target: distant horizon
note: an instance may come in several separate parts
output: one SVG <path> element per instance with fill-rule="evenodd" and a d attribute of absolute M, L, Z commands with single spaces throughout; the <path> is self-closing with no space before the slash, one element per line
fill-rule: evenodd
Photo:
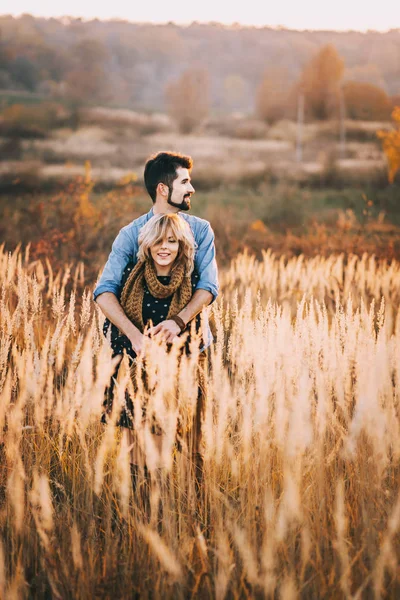
<path fill-rule="evenodd" d="M 73 20 L 78 20 L 87 23 L 94 21 L 106 22 L 124 22 L 136 25 L 174 25 L 180 27 L 189 27 L 194 24 L 207 25 L 218 25 L 228 28 L 241 28 L 268 29 L 299 32 L 310 32 L 349 33 L 388 33 L 392 31 L 400 31 L 400 26 L 387 29 L 359 29 L 351 28 L 347 29 L 315 28 L 307 27 L 303 28 L 290 26 L 281 24 L 266 24 L 260 25 L 247 23 L 231 22 L 224 22 L 211 20 L 207 21 L 194 20 L 186 22 L 179 22 L 174 20 L 162 21 L 133 20 L 126 17 L 112 17 L 102 18 L 94 16 L 89 17 L 85 17 L 78 15 L 53 15 L 51 16 L 36 14 L 29 12 L 16 14 L 10 13 L 0 13 L 0 18 L 10 16 L 14 18 L 20 18 L 26 16 L 30 16 L 37 19 L 42 19 L 49 20 L 54 19 L 62 22 L 68 19 Z"/>
<path fill-rule="evenodd" d="M 232 5 L 225 8 L 213 0 L 204 0 L 200 5 L 187 3 L 187 0 L 173 0 L 169 3 L 159 2 L 136 6 L 127 5 L 124 0 L 114 0 L 112 4 L 100 5 L 92 0 L 88 0 L 84 3 L 79 0 L 60 0 L 55 8 L 53 0 L 14 0 L 12 11 L 2 13 L 1 17 L 9 15 L 17 18 L 27 14 L 35 18 L 56 19 L 80 19 L 86 22 L 98 19 L 103 22 L 120 20 L 136 24 L 151 24 L 166 25 L 170 23 L 185 27 L 194 23 L 205 24 L 218 24 L 225 27 L 261 28 L 280 29 L 303 32 L 308 31 L 344 32 L 356 32 L 365 33 L 369 31 L 383 33 L 400 29 L 400 18 L 394 23 L 391 0 L 381 0 L 379 6 L 360 4 L 360 6 L 349 5 L 348 0 L 336 0 L 335 6 L 331 8 L 322 7 L 318 0 L 303 0 L 301 6 L 292 0 L 281 0 L 278 4 L 271 6 L 260 6 L 257 0 L 247 0 L 245 5 Z"/>

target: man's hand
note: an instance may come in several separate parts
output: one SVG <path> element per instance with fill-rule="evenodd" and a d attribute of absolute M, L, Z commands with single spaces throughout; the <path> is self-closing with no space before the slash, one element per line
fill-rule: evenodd
<path fill-rule="evenodd" d="M 164 321 L 163 321 L 156 326 L 148 330 L 148 334 L 153 337 L 154 336 L 166 342 L 172 343 L 179 334 L 181 332 L 180 328 L 175 321 L 169 319 Z"/>

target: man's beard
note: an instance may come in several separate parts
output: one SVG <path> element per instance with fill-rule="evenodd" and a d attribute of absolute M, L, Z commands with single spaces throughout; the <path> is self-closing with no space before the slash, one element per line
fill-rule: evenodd
<path fill-rule="evenodd" d="M 188 195 L 188 200 L 184 197 L 181 203 L 176 203 L 171 200 L 172 196 L 172 189 L 169 189 L 169 193 L 167 202 L 172 206 L 178 208 L 183 211 L 187 211 L 190 210 L 190 195 Z"/>

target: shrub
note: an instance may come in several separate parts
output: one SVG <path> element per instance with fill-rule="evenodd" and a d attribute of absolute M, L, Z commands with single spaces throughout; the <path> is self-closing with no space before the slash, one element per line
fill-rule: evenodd
<path fill-rule="evenodd" d="M 14 104 L 4 109 L 2 113 L 1 133 L 10 137 L 45 137 L 51 129 L 55 127 L 62 119 L 66 117 L 66 111 L 62 106 L 55 103 L 41 103 L 34 105 Z"/>
<path fill-rule="evenodd" d="M 400 169 L 400 106 L 395 108 L 392 114 L 395 125 L 395 128 L 391 131 L 379 131 L 378 135 L 382 141 L 383 148 L 388 162 L 388 178 L 390 183 L 393 183 L 397 174 Z"/>
<path fill-rule="evenodd" d="M 306 215 L 307 208 L 305 204 L 305 196 L 297 187 L 284 185 L 278 185 L 275 189 L 273 194 L 269 193 L 264 197 L 264 208 L 262 220 L 269 228 L 277 230 L 284 230 L 288 228 L 301 225 Z"/>
<path fill-rule="evenodd" d="M 288 76 L 282 69 L 274 69 L 266 71 L 257 91 L 256 98 L 256 114 L 265 121 L 270 124 L 282 119 L 287 115 L 289 97 Z"/>
<path fill-rule="evenodd" d="M 178 80 L 168 85 L 166 91 L 166 101 L 169 114 L 175 119 L 182 133 L 189 133 L 204 120 L 209 111 L 209 79 L 208 72 L 203 69 L 194 69 L 184 72 Z"/>
<path fill-rule="evenodd" d="M 377 86 L 368 83 L 353 81 L 347 81 L 343 87 L 343 91 L 347 117 L 351 119 L 362 120 L 384 120 L 390 118 L 391 106 L 391 102 L 385 91 Z"/>
<path fill-rule="evenodd" d="M 264 122 L 254 119 L 244 119 L 239 121 L 236 128 L 233 132 L 233 137 L 241 139 L 247 139 L 251 140 L 262 139 L 266 138 L 268 132 L 268 128 Z"/>

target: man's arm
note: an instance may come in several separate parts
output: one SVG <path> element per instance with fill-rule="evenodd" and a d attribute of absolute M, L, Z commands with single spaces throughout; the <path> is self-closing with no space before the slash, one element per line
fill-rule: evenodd
<path fill-rule="evenodd" d="M 213 295 L 209 292 L 203 289 L 197 289 L 189 302 L 177 315 L 184 321 L 185 325 L 191 321 L 196 316 L 200 313 L 203 308 L 211 303 L 213 299 Z M 164 340 L 171 343 L 175 337 L 181 332 L 180 328 L 175 321 L 169 319 L 160 323 L 148 331 L 153 335 L 157 334 Z"/>
<path fill-rule="evenodd" d="M 122 333 L 126 335 L 131 342 L 134 351 L 139 354 L 142 348 L 143 340 L 143 335 L 126 316 L 122 308 L 118 299 L 121 288 L 121 282 L 124 270 L 127 264 L 131 259 L 136 257 L 137 249 L 137 243 L 133 235 L 124 228 L 119 233 L 112 246 L 112 249 L 99 281 L 94 291 L 94 299 L 104 314 Z"/>
<path fill-rule="evenodd" d="M 137 249 L 137 242 L 132 232 L 128 233 L 127 228 L 123 228 L 114 240 L 111 251 L 100 278 L 95 288 L 93 295 L 95 302 L 99 296 L 105 292 L 112 292 L 117 298 L 121 290 L 121 283 L 124 270 L 130 259 L 136 261 Z"/>
<path fill-rule="evenodd" d="M 192 319 L 200 313 L 203 308 L 211 303 L 213 299 L 213 295 L 209 292 L 203 289 L 197 289 L 193 295 L 187 306 L 182 309 L 178 315 L 184 322 L 185 324 L 189 323 Z"/>
<path fill-rule="evenodd" d="M 199 274 L 200 278 L 196 286 L 196 290 L 203 289 L 211 293 L 212 297 L 212 301 L 214 301 L 218 295 L 219 290 L 218 273 L 215 254 L 214 233 L 209 223 L 206 221 L 198 235 L 196 235 L 196 241 L 198 245 L 195 260 L 195 271 Z"/>
<path fill-rule="evenodd" d="M 143 335 L 135 325 L 129 320 L 114 293 L 110 292 L 103 292 L 98 296 L 96 301 L 103 313 L 122 333 L 128 337 L 136 354 L 140 354 L 143 343 Z"/>

